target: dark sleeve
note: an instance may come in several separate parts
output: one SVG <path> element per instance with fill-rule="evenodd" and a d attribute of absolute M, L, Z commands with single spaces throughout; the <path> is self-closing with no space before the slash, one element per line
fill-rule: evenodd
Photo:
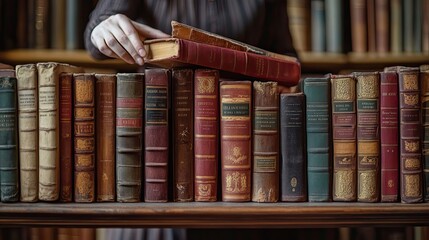
<path fill-rule="evenodd" d="M 93 29 L 101 22 L 111 16 L 120 13 L 125 15 L 134 20 L 138 17 L 139 10 L 141 12 L 140 5 L 140 0 L 128 0 L 124 1 L 118 0 L 99 0 L 96 7 L 91 14 L 87 25 L 84 34 L 85 46 L 87 50 L 94 58 L 99 59 L 104 59 L 109 58 L 103 54 L 92 44 L 91 39 L 91 34 Z"/>

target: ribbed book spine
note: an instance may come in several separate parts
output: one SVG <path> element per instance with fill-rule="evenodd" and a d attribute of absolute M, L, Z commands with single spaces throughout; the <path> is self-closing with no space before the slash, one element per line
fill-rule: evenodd
<path fill-rule="evenodd" d="M 169 151 L 169 130 L 170 88 L 171 71 L 164 69 L 146 69 L 145 72 L 145 189 L 144 200 L 147 202 L 168 202 L 168 173 Z"/>
<path fill-rule="evenodd" d="M 382 72 L 380 75 L 380 122 L 381 166 L 381 202 L 394 202 L 398 201 L 399 185 L 399 177 L 398 179 L 399 171 L 399 102 L 398 77 L 396 72 Z"/>
<path fill-rule="evenodd" d="M 29 64 L 27 65 L 20 65 L 16 66 L 16 71 L 18 95 L 19 147 L 20 171 L 20 202 L 34 202 L 38 200 L 38 127 L 37 104 L 38 99 L 37 94 L 37 69 L 35 64 Z"/>
<path fill-rule="evenodd" d="M 19 172 L 18 163 L 18 135 L 17 106 L 16 98 L 17 92 L 17 81 L 15 77 L 1 77 L 0 80 L 0 189 L 1 193 L 0 197 L 2 202 L 14 202 L 19 201 L 19 177 L 18 170 Z"/>
<path fill-rule="evenodd" d="M 308 187 L 308 199 L 310 202 L 319 201 L 331 201 L 332 177 L 332 162 L 331 143 L 332 139 L 331 134 L 331 115 L 330 111 L 331 107 L 331 94 L 329 78 L 324 77 L 322 78 L 306 78 L 304 81 L 304 92 L 306 96 L 306 118 L 307 140 L 307 165 Z"/>
<path fill-rule="evenodd" d="M 194 180 L 194 150 L 193 146 L 194 138 L 194 91 L 193 86 L 194 84 L 193 69 L 179 69 L 172 71 L 173 95 L 173 131 L 174 135 L 173 146 L 173 164 L 174 162 L 173 171 L 173 197 L 174 201 L 192 201 L 194 198 L 194 190 L 193 186 Z"/>
<path fill-rule="evenodd" d="M 225 201 L 237 202 L 250 201 L 251 197 L 251 156 L 252 158 L 251 125 L 252 87 L 250 81 L 225 81 L 220 82 L 220 111 L 221 121 L 220 125 L 221 137 L 221 150 L 222 190 L 222 200 Z"/>
<path fill-rule="evenodd" d="M 196 69 L 194 75 L 194 94 L 195 98 L 194 113 L 195 118 L 194 123 L 194 136 L 195 176 L 194 188 L 195 196 L 195 201 L 217 201 L 218 178 L 219 152 L 219 92 L 219 73 L 217 70 L 203 69 Z"/>
<path fill-rule="evenodd" d="M 423 175 L 423 181 L 424 189 L 423 193 L 425 202 L 429 202 L 429 69 L 425 70 L 422 70 L 420 74 L 421 92 L 422 127 L 422 145 Z"/>
<path fill-rule="evenodd" d="M 94 74 L 86 74 L 73 74 L 74 104 L 74 185 L 74 202 L 95 202 L 95 167 L 96 155 L 95 150 L 96 146 L 95 141 L 95 91 L 95 79 Z"/>
<path fill-rule="evenodd" d="M 253 84 L 253 97 L 254 101 L 253 110 L 253 156 L 252 201 L 257 202 L 277 202 L 279 198 L 279 123 L 279 101 L 278 84 L 275 82 L 265 82 L 255 81 Z"/>
<path fill-rule="evenodd" d="M 281 149 L 281 201 L 300 202 L 307 200 L 307 183 L 306 152 L 305 119 L 305 95 L 302 93 L 282 93 L 280 96 L 280 129 L 281 139 L 280 143 Z"/>
<path fill-rule="evenodd" d="M 408 203 L 412 203 L 421 202 L 423 199 L 422 169 L 421 138 L 421 116 L 419 72 L 419 68 L 408 68 L 404 69 L 399 69 L 398 75 L 399 77 L 400 109 L 400 166 L 401 202 Z"/>
<path fill-rule="evenodd" d="M 353 76 L 345 75 L 331 75 L 332 116 L 333 160 L 333 201 L 356 201 L 357 192 L 356 189 L 356 151 L 357 153 L 356 144 L 356 83 Z"/>
<path fill-rule="evenodd" d="M 101 202 L 114 201 L 116 193 L 115 190 L 115 137 L 116 93 L 116 75 L 112 74 L 95 74 L 96 81 L 95 85 L 96 109 L 96 133 L 97 131 L 96 140 L 96 167 L 97 201 Z"/>
<path fill-rule="evenodd" d="M 380 189 L 380 139 L 379 130 L 380 126 L 379 117 L 379 90 L 380 82 L 378 72 L 373 73 L 355 73 L 355 77 L 357 82 L 357 138 L 358 150 L 357 161 L 358 165 L 357 188 L 358 189 L 357 196 L 359 202 L 375 202 L 379 201 Z"/>
<path fill-rule="evenodd" d="M 118 202 L 139 202 L 141 198 L 142 164 L 142 157 L 143 135 L 142 128 L 143 114 L 144 74 L 135 74 L 123 73 L 117 74 L 116 103 L 116 197 Z"/>

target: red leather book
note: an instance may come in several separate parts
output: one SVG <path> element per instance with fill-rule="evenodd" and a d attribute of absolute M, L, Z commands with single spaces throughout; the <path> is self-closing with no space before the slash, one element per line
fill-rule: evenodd
<path fill-rule="evenodd" d="M 252 86 L 250 81 L 221 81 L 220 86 L 220 110 L 221 122 L 220 127 L 221 135 L 221 158 L 222 180 L 222 200 L 225 201 L 237 202 L 250 201 L 251 197 L 251 172 L 252 152 L 251 141 L 252 129 L 251 124 L 252 90 Z"/>
<path fill-rule="evenodd" d="M 217 70 L 205 69 L 196 69 L 194 75 L 194 95 L 195 99 L 194 108 L 194 132 L 195 180 L 194 185 L 195 201 L 217 201 L 218 171 L 219 154 L 218 151 L 219 147 L 218 143 L 219 137 L 219 99 L 218 95 L 219 91 L 219 73 Z"/>
<path fill-rule="evenodd" d="M 399 113 L 398 110 L 399 106 L 398 102 L 399 98 L 398 93 L 398 78 L 396 72 L 382 72 L 380 75 L 380 123 L 381 145 L 381 202 L 396 202 L 398 199 L 399 183 L 398 179 L 399 171 L 399 123 L 398 118 Z"/>
<path fill-rule="evenodd" d="M 72 98 L 73 94 L 72 89 L 73 73 L 64 73 L 60 75 L 60 145 L 60 201 L 65 202 L 71 202 L 73 195 L 73 146 L 72 117 L 73 105 Z"/>
<path fill-rule="evenodd" d="M 249 52 L 240 51 L 201 43 L 193 42 L 188 40 L 173 38 L 167 38 L 165 39 L 157 39 L 145 41 L 145 45 L 149 51 L 147 63 L 163 67 L 170 68 L 176 66 L 181 66 L 185 64 L 192 64 L 240 74 L 251 77 L 278 82 L 283 85 L 295 85 L 299 82 L 301 72 L 300 63 L 294 59 L 281 59 L 257 54 Z"/>
<path fill-rule="evenodd" d="M 171 74 L 169 70 L 165 69 L 146 69 L 145 72 L 145 156 L 145 185 L 144 189 L 145 191 L 144 198 L 145 202 L 168 202 L 168 170 L 169 148 L 169 123 L 168 125 L 170 102 L 169 104 L 170 92 L 170 82 Z"/>

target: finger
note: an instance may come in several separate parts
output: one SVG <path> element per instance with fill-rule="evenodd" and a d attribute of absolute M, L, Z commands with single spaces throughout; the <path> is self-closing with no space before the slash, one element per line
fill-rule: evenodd
<path fill-rule="evenodd" d="M 139 56 L 139 54 L 134 47 L 131 42 L 127 35 L 119 28 L 113 28 L 112 27 L 111 32 L 116 39 L 122 47 L 124 49 L 127 51 L 128 55 L 132 57 L 133 58 L 133 62 L 137 63 L 140 65 L 144 64 L 143 63 L 143 59 Z"/>
<path fill-rule="evenodd" d="M 124 18 L 119 21 L 119 25 L 122 30 L 124 33 L 128 38 L 136 52 L 142 57 L 144 58 L 146 54 L 142 41 L 140 39 L 139 35 L 134 26 L 128 18 Z M 138 59 L 133 56 L 135 59 L 138 63 Z"/>
<path fill-rule="evenodd" d="M 109 57 L 115 58 L 119 58 L 107 45 L 102 36 L 101 36 L 94 31 L 92 35 L 91 36 L 91 41 L 93 44 L 100 52 Z"/>
<path fill-rule="evenodd" d="M 155 29 L 146 25 L 138 23 L 134 21 L 130 20 L 130 21 L 133 25 L 139 34 L 145 38 L 166 38 L 171 36 L 157 29 Z"/>
<path fill-rule="evenodd" d="M 113 35 L 113 34 L 107 31 L 103 31 L 103 33 L 104 39 L 107 45 L 118 57 L 122 59 L 126 62 L 130 64 L 134 64 L 135 63 L 131 56 L 128 53 L 121 45 Z"/>

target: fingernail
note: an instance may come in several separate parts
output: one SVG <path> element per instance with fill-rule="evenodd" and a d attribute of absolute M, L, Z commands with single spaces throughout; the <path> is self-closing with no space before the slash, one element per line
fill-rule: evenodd
<path fill-rule="evenodd" d="M 137 64 L 139 65 L 143 65 L 144 64 L 143 59 L 139 57 L 138 59 L 137 57 Z"/>
<path fill-rule="evenodd" d="M 146 51 L 145 53 L 144 49 L 140 49 L 139 51 L 139 55 L 144 58 L 146 55 Z"/>

